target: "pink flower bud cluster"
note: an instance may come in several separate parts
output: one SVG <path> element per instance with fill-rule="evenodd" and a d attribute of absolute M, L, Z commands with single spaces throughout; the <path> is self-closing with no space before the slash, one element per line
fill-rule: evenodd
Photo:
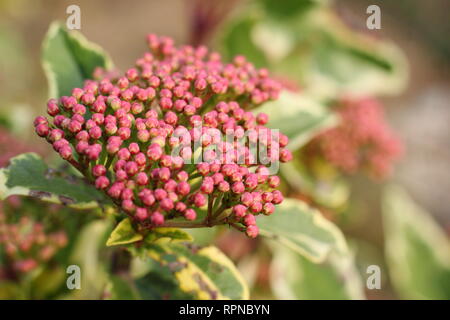
<path fill-rule="evenodd" d="M 385 119 L 383 109 L 379 102 L 372 98 L 363 98 L 361 99 L 346 99 L 341 102 L 337 109 L 341 117 L 341 124 L 337 127 L 329 130 L 320 135 L 310 143 L 307 149 L 310 154 L 319 154 L 336 167 L 347 173 L 354 173 L 360 170 L 367 170 L 372 177 L 379 179 L 389 176 L 392 170 L 393 162 L 399 158 L 403 152 L 403 146 L 401 142 L 394 134 L 391 130 Z"/>
<path fill-rule="evenodd" d="M 67 245 L 67 236 L 63 231 L 47 232 L 42 224 L 34 221 L 30 218 L 25 216 L 20 218 L 18 222 L 12 222 L 8 221 L 7 217 L 0 206 L 0 254 L 5 254 L 5 257 L 0 257 L 1 261 L 7 261 L 11 268 L 16 272 L 21 273 L 25 273 L 35 269 L 40 264 L 49 261 L 55 254 L 59 250 Z"/>
<path fill-rule="evenodd" d="M 128 69 L 122 77 L 95 71 L 96 80 L 87 80 L 83 88 L 74 88 L 71 95 L 48 101 L 47 110 L 53 121 L 41 116 L 34 121 L 36 133 L 47 140 L 60 155 L 75 166 L 99 189 L 103 190 L 128 215 L 145 227 L 169 226 L 168 220 L 179 217 L 192 221 L 197 219 L 197 209 L 204 208 L 208 211 L 207 224 L 236 224 L 252 238 L 259 234 L 254 217 L 259 214 L 272 215 L 275 205 L 284 200 L 281 192 L 276 189 L 281 181 L 252 156 L 249 147 L 238 141 L 225 142 L 222 136 L 231 133 L 242 138 L 247 130 L 253 130 L 255 137 L 263 138 L 269 160 L 285 162 L 291 160 L 292 154 L 285 148 L 288 142 L 287 136 L 280 134 L 278 141 L 265 126 L 268 120 L 267 114 L 255 115 L 249 110 L 279 96 L 280 85 L 269 77 L 266 69 L 257 69 L 242 56 L 236 57 L 232 63 L 223 63 L 218 53 L 210 52 L 204 47 L 184 46 L 176 49 L 171 38 L 148 35 L 147 40 L 150 51 L 136 61 L 135 67 Z M 195 157 L 195 142 L 205 149 L 202 161 L 192 164 L 188 161 Z M 216 145 L 217 150 L 207 148 Z"/>

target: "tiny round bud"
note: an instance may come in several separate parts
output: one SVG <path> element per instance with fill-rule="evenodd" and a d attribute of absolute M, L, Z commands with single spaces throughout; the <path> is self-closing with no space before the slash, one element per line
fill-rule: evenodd
<path fill-rule="evenodd" d="M 264 204 L 263 209 L 263 213 L 266 215 L 270 215 L 275 211 L 275 207 L 272 203 L 268 202 Z"/>
<path fill-rule="evenodd" d="M 241 218 L 245 216 L 247 211 L 247 207 L 243 205 L 240 204 L 233 207 L 233 212 L 236 217 L 240 219 Z"/>
<path fill-rule="evenodd" d="M 105 166 L 98 164 L 99 165 L 95 165 L 92 169 L 92 174 L 96 177 L 104 176 L 105 175 L 107 170 L 106 170 Z"/>
<path fill-rule="evenodd" d="M 164 216 L 162 214 L 157 211 L 154 211 L 151 217 L 151 221 L 154 225 L 159 226 L 157 225 L 162 225 L 164 222 Z"/>
<path fill-rule="evenodd" d="M 280 204 L 284 199 L 282 194 L 279 190 L 275 190 L 272 192 L 273 198 L 272 203 L 276 204 Z"/>
<path fill-rule="evenodd" d="M 147 174 L 143 172 L 139 172 L 136 177 L 136 182 L 137 184 L 142 186 L 147 185 L 147 184 L 149 180 Z"/>
<path fill-rule="evenodd" d="M 137 220 L 141 221 L 145 221 L 148 217 L 148 210 L 145 208 L 139 207 L 137 208 L 136 209 L 135 216 Z"/>
<path fill-rule="evenodd" d="M 192 221 L 196 219 L 197 215 L 195 211 L 196 210 L 191 209 L 187 209 L 184 214 L 184 217 L 188 220 Z"/>
<path fill-rule="evenodd" d="M 241 182 L 236 182 L 232 184 L 231 189 L 234 193 L 239 194 L 244 192 L 245 191 L 245 187 L 243 183 Z"/>
<path fill-rule="evenodd" d="M 197 207 L 201 207 L 205 205 L 206 203 L 206 198 L 203 194 L 199 193 L 196 193 L 194 196 L 194 205 Z"/>
<path fill-rule="evenodd" d="M 256 225 L 256 220 L 254 215 L 252 214 L 247 214 L 244 218 L 244 224 L 248 226 L 252 225 Z"/>
<path fill-rule="evenodd" d="M 254 225 L 249 225 L 246 230 L 246 235 L 251 238 L 255 238 L 257 237 L 259 233 L 259 229 L 258 226 Z"/>
<path fill-rule="evenodd" d="M 41 137 L 45 137 L 47 136 L 49 132 L 49 128 L 47 124 L 43 123 L 39 124 L 38 124 L 35 129 L 36 133 Z"/>
<path fill-rule="evenodd" d="M 268 179 L 268 185 L 272 188 L 277 188 L 280 184 L 280 178 L 277 176 L 270 176 Z"/>
<path fill-rule="evenodd" d="M 106 189 L 109 185 L 109 179 L 105 176 L 99 176 L 95 181 L 95 185 L 97 189 Z"/>

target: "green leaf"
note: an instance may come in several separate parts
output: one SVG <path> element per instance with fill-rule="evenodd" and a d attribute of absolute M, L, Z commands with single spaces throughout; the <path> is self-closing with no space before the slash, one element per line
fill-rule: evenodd
<path fill-rule="evenodd" d="M 266 112 L 269 116 L 269 121 L 268 126 L 273 129 L 278 129 L 282 133 L 288 136 L 289 140 L 288 148 L 291 150 L 296 150 L 305 144 L 317 134 L 326 129 L 336 126 L 338 119 L 335 115 L 324 106 L 310 98 L 304 95 L 292 93 L 293 92 L 283 91 L 278 100 L 266 103 L 262 107 L 257 109 L 257 112 Z"/>
<path fill-rule="evenodd" d="M 416 204 L 404 190 L 397 186 L 390 186 L 384 191 L 383 212 L 383 221 L 386 243 L 386 255 L 391 279 L 396 289 L 401 296 L 408 299 L 450 299 L 450 246 L 448 238 L 444 232 L 427 212 Z"/>
<path fill-rule="evenodd" d="M 125 276 L 115 275 L 110 275 L 110 279 L 107 290 L 106 290 L 109 294 L 108 299 L 117 300 L 135 300 L 140 299 L 140 296 L 138 290 L 135 285 L 132 279 Z"/>
<path fill-rule="evenodd" d="M 280 172 L 282 176 L 287 182 L 291 188 L 309 196 L 319 205 L 328 208 L 333 209 L 333 211 L 338 212 L 347 207 L 350 195 L 350 187 L 347 182 L 336 170 L 327 163 L 321 160 L 312 162 L 304 163 L 301 154 L 296 154 L 294 162 L 285 163 L 280 168 Z"/>
<path fill-rule="evenodd" d="M 4 199 L 11 195 L 20 195 L 36 197 L 49 202 L 64 204 L 74 208 L 83 209 L 97 208 L 100 203 L 108 201 L 95 187 L 87 184 L 80 178 L 50 169 L 38 155 L 33 153 L 26 153 L 10 159 L 10 165 L 6 168 L 0 169 L 0 199 Z"/>
<path fill-rule="evenodd" d="M 117 225 L 110 235 L 106 243 L 107 246 L 111 246 L 127 244 L 143 240 L 143 235 L 139 233 L 134 229 L 131 221 L 129 218 L 125 218 Z"/>
<path fill-rule="evenodd" d="M 319 96 L 332 97 L 346 95 L 396 95 L 406 87 L 408 76 L 408 69 L 406 59 L 400 49 L 391 42 L 374 39 L 353 31 L 346 26 L 335 16 L 329 12 L 323 11 L 316 14 L 315 19 L 311 19 L 315 31 L 311 34 L 315 39 L 311 46 L 308 67 L 301 76 L 306 89 Z"/>
<path fill-rule="evenodd" d="M 140 295 L 141 299 L 152 300 L 192 300 L 196 298 L 193 294 L 182 291 L 176 278 L 170 268 L 161 264 L 154 260 L 150 259 L 146 259 L 148 269 L 145 275 L 138 277 L 134 282 L 137 289 Z"/>
<path fill-rule="evenodd" d="M 275 18 L 283 20 L 284 19 L 288 19 L 294 17 L 298 18 L 298 15 L 303 13 L 311 9 L 315 8 L 323 3 L 329 2 L 325 0 L 284 0 L 281 6 L 279 0 L 259 0 L 268 14 Z"/>
<path fill-rule="evenodd" d="M 155 228 L 145 237 L 145 241 L 148 243 L 158 242 L 159 243 L 166 241 L 178 242 L 179 241 L 191 241 L 193 240 L 192 236 L 188 233 L 180 229 L 176 228 Z"/>
<path fill-rule="evenodd" d="M 67 275 L 64 269 L 58 265 L 53 266 L 46 266 L 38 276 L 32 281 L 30 290 L 32 299 L 51 299 L 54 295 L 57 290 L 60 290 L 63 285 L 65 286 Z"/>
<path fill-rule="evenodd" d="M 169 271 L 181 292 L 196 299 L 248 299 L 249 295 L 248 289 L 242 277 L 234 265 L 223 253 L 213 246 L 200 247 L 189 244 L 181 244 L 169 243 L 167 244 L 155 244 L 148 247 L 147 255 L 164 267 L 166 279 Z"/>
<path fill-rule="evenodd" d="M 255 18 L 246 16 L 244 19 L 236 20 L 225 30 L 222 41 L 222 48 L 221 52 L 230 60 L 237 55 L 245 55 L 248 60 L 252 62 L 255 66 L 260 67 L 267 66 L 267 59 L 265 55 L 254 43 L 252 39 L 252 31 L 255 24 Z"/>
<path fill-rule="evenodd" d="M 389 41 L 379 40 L 354 31 L 347 26 L 325 6 L 317 6 L 314 0 L 289 1 L 281 6 L 274 0 L 260 0 L 265 4 L 256 10 L 253 6 L 248 6 L 248 10 L 232 20 L 225 28 L 222 40 L 223 51 L 229 59 L 238 54 L 243 54 L 258 67 L 267 67 L 280 78 L 295 82 L 302 87 L 302 91 L 318 97 L 330 99 L 342 96 L 392 95 L 397 94 L 405 88 L 408 80 L 408 65 L 405 57 L 399 48 Z M 300 20 L 297 13 L 302 14 Z M 276 7 L 281 10 L 272 9 Z"/>
<path fill-rule="evenodd" d="M 147 234 L 139 233 L 134 227 L 130 218 L 125 218 L 120 222 L 112 232 L 106 243 L 107 246 L 112 246 L 128 244 L 144 240 L 144 242 L 140 244 L 139 248 L 133 248 L 139 251 L 145 250 L 146 245 L 154 243 L 159 243 L 183 241 L 193 241 L 192 237 L 186 232 L 177 228 L 155 228 L 147 232 Z"/>
<path fill-rule="evenodd" d="M 70 95 L 73 88 L 78 87 L 82 87 L 84 80 L 92 78 L 92 74 L 96 67 L 101 67 L 107 69 L 112 69 L 112 62 L 105 52 L 97 45 L 90 42 L 83 36 L 79 33 L 75 31 L 66 31 L 64 27 L 58 22 L 54 22 L 50 26 L 43 43 L 42 52 L 42 64 L 49 83 L 49 93 L 50 97 L 54 98 L 65 95 Z"/>
<path fill-rule="evenodd" d="M 271 268 L 271 285 L 276 297 L 280 299 L 331 300 L 364 299 L 364 292 L 362 282 L 355 265 L 353 257 L 350 253 L 340 254 L 333 252 L 328 256 L 326 260 L 319 264 L 313 263 L 296 252 L 288 248 L 278 244 L 273 246 L 273 258 Z"/>
<path fill-rule="evenodd" d="M 323 217 L 319 211 L 310 207 L 305 203 L 301 201 L 293 199 L 285 199 L 282 204 L 278 205 L 274 214 L 257 220 L 261 235 L 277 241 L 287 246 L 315 263 L 323 262 L 334 249 L 339 255 L 348 251 L 347 245 L 344 237 L 338 228 L 332 223 Z"/>
<path fill-rule="evenodd" d="M 109 279 L 108 271 L 108 265 L 109 261 L 103 257 L 104 252 L 101 250 L 105 248 L 104 244 L 106 239 L 111 231 L 111 221 L 107 219 L 96 220 L 84 226 L 80 231 L 72 253 L 69 259 L 69 263 L 80 267 L 81 275 L 81 289 L 77 290 L 67 290 L 67 296 L 61 297 L 67 299 L 98 299 L 102 296 Z"/>

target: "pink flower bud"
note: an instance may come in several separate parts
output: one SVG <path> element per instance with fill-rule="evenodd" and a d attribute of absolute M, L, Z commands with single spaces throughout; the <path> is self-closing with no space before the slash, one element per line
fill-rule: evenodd
<path fill-rule="evenodd" d="M 160 213 L 157 211 L 156 211 L 152 213 L 151 217 L 151 221 L 154 225 L 158 226 L 163 224 L 164 222 L 164 216 Z"/>
<path fill-rule="evenodd" d="M 143 203 L 147 206 L 152 206 L 155 202 L 155 197 L 151 191 L 147 189 L 143 189 L 139 194 L 139 197 Z"/>
<path fill-rule="evenodd" d="M 234 193 L 239 194 L 243 193 L 245 191 L 245 187 L 243 183 L 241 182 L 236 182 L 232 184 L 231 189 Z"/>
<path fill-rule="evenodd" d="M 279 190 L 275 190 L 272 192 L 273 198 L 272 203 L 276 204 L 280 204 L 284 199 L 282 194 Z"/>
<path fill-rule="evenodd" d="M 172 200 L 168 198 L 167 198 L 160 200 L 160 205 L 161 209 L 165 211 L 169 211 L 173 209 L 174 208 L 174 204 Z"/>
<path fill-rule="evenodd" d="M 72 148 L 70 146 L 66 145 L 67 146 L 64 146 L 59 149 L 59 153 L 62 158 L 66 160 L 70 159 L 72 156 Z"/>
<path fill-rule="evenodd" d="M 195 220 L 197 216 L 196 212 L 194 211 L 196 210 L 194 210 L 190 208 L 191 209 L 186 209 L 185 213 L 184 214 L 185 219 L 191 221 Z"/>
<path fill-rule="evenodd" d="M 130 151 L 126 148 L 121 148 L 117 153 L 118 158 L 121 160 L 129 160 L 131 156 L 131 155 Z"/>
<path fill-rule="evenodd" d="M 136 163 L 137 162 L 132 161 L 128 161 L 125 165 L 125 170 L 129 176 L 131 176 L 135 175 L 138 171 L 138 167 Z"/>
<path fill-rule="evenodd" d="M 149 211 L 145 208 L 139 207 L 137 208 L 136 209 L 136 214 L 135 212 L 136 219 L 140 221 L 144 221 L 149 217 L 148 212 Z"/>
<path fill-rule="evenodd" d="M 206 203 L 206 197 L 204 195 L 200 193 L 196 193 L 194 196 L 194 205 L 197 207 L 201 207 L 205 205 Z"/>
<path fill-rule="evenodd" d="M 250 207 L 250 211 L 253 213 L 257 213 L 261 212 L 261 211 L 263 207 L 262 203 L 258 201 L 254 201 L 251 205 Z"/>
<path fill-rule="evenodd" d="M 167 197 L 167 192 L 165 190 L 161 189 L 157 189 L 154 191 L 154 195 L 157 200 L 160 201 L 165 198 Z"/>
<path fill-rule="evenodd" d="M 270 215 L 275 211 L 275 207 L 272 203 L 268 202 L 264 204 L 263 209 L 263 213 L 266 215 Z"/>
<path fill-rule="evenodd" d="M 53 142 L 54 142 L 60 139 L 64 138 L 64 132 L 62 130 L 58 129 L 52 129 L 49 134 L 48 137 L 49 140 Z"/>
<path fill-rule="evenodd" d="M 102 131 L 100 127 L 98 126 L 94 126 L 89 130 L 89 134 L 92 139 L 96 140 L 100 139 L 102 135 Z"/>
<path fill-rule="evenodd" d="M 169 98 L 164 97 L 160 99 L 160 103 L 159 103 L 162 109 L 164 110 L 168 110 L 172 108 L 173 104 L 172 100 Z"/>
<path fill-rule="evenodd" d="M 106 189 L 109 185 L 109 179 L 105 176 L 99 176 L 95 181 L 95 185 L 97 189 Z"/>
<path fill-rule="evenodd" d="M 143 172 L 139 172 L 136 177 L 136 182 L 137 184 L 142 186 L 147 185 L 147 184 L 149 180 L 147 174 Z"/>
<path fill-rule="evenodd" d="M 214 188 L 214 182 L 212 178 L 210 177 L 205 177 L 201 185 L 200 190 L 204 193 L 209 194 L 213 192 Z"/>
<path fill-rule="evenodd" d="M 254 200 L 252 194 L 248 192 L 246 192 L 241 195 L 241 201 L 244 205 L 248 207 L 252 204 Z"/>
<path fill-rule="evenodd" d="M 94 103 L 95 101 L 95 96 L 91 93 L 84 93 L 81 98 L 81 102 L 86 105 L 90 105 Z"/>
<path fill-rule="evenodd" d="M 259 233 L 259 229 L 258 226 L 254 225 L 249 225 L 246 230 L 246 235 L 251 238 L 255 238 L 257 237 Z"/>
<path fill-rule="evenodd" d="M 161 146 L 158 144 L 154 143 L 149 146 L 147 150 L 147 156 L 153 161 L 155 161 L 159 160 L 163 153 Z"/>
<path fill-rule="evenodd" d="M 101 150 L 101 145 L 99 144 L 95 144 L 90 146 L 84 151 L 86 155 L 87 155 L 90 160 L 97 160 L 99 157 Z"/>
<path fill-rule="evenodd" d="M 248 226 L 252 225 L 256 225 L 256 220 L 254 215 L 252 214 L 247 214 L 244 218 L 244 224 Z"/>
<path fill-rule="evenodd" d="M 107 170 L 106 170 L 105 166 L 98 164 L 99 165 L 95 165 L 92 169 L 92 174 L 96 177 L 103 176 L 105 175 Z"/>
<path fill-rule="evenodd" d="M 122 209 L 127 212 L 134 212 L 136 208 L 136 207 L 132 200 L 123 200 L 122 203 Z"/>
<path fill-rule="evenodd" d="M 240 205 L 235 205 L 233 208 L 233 212 L 235 216 L 239 219 L 244 217 L 245 216 L 247 211 L 247 207 L 243 205 L 239 204 Z"/>
<path fill-rule="evenodd" d="M 115 182 L 109 189 L 107 193 L 108 193 L 109 196 L 116 199 L 120 198 L 121 193 L 124 188 L 124 187 L 123 183 Z M 100 178 L 101 177 L 97 178 L 100 179 Z"/>
<path fill-rule="evenodd" d="M 140 168 L 146 165 L 147 159 L 145 155 L 141 152 L 134 156 L 134 160 Z"/>
<path fill-rule="evenodd" d="M 121 197 L 122 200 L 132 200 L 134 199 L 134 195 L 133 190 L 129 188 L 126 188 L 122 190 Z"/>
<path fill-rule="evenodd" d="M 81 141 L 76 144 L 76 148 L 75 148 L 78 153 L 80 154 L 84 154 L 88 147 L 89 147 L 89 143 L 86 141 Z"/>
<path fill-rule="evenodd" d="M 89 139 L 89 133 L 85 130 L 81 130 L 83 131 L 79 131 L 76 135 L 77 136 L 75 136 L 77 140 L 82 141 L 86 141 L 86 143 Z"/>
<path fill-rule="evenodd" d="M 290 151 L 286 149 L 282 149 L 280 152 L 280 161 L 284 163 L 287 162 L 291 161 L 293 157 L 291 152 Z"/>
<path fill-rule="evenodd" d="M 228 182 L 226 181 L 223 181 L 219 182 L 219 183 L 217 187 L 219 191 L 224 193 L 229 191 L 230 190 L 230 186 Z"/>
<path fill-rule="evenodd" d="M 57 101 L 54 99 L 50 99 L 47 104 L 47 113 L 51 116 L 56 116 L 60 111 Z"/>
<path fill-rule="evenodd" d="M 47 136 L 49 132 L 49 128 L 47 124 L 41 123 L 42 124 L 38 124 L 35 129 L 36 133 L 41 137 L 45 137 Z"/>
<path fill-rule="evenodd" d="M 175 192 L 177 188 L 177 182 L 175 180 L 171 179 L 165 183 L 164 186 L 164 191 L 165 189 L 168 193 L 171 192 Z"/>
<path fill-rule="evenodd" d="M 65 146 L 69 146 L 69 142 L 65 139 L 61 139 L 57 141 L 56 140 L 53 144 L 53 147 L 55 151 L 59 152 L 61 148 Z"/>
<path fill-rule="evenodd" d="M 136 69 L 132 68 L 130 69 L 128 69 L 126 73 L 126 77 L 127 77 L 129 81 L 133 82 L 137 80 L 138 76 L 138 73 Z"/>
<path fill-rule="evenodd" d="M 165 182 L 169 180 L 171 175 L 170 169 L 166 168 L 167 167 L 164 167 L 160 168 L 158 176 L 161 181 Z"/>
<path fill-rule="evenodd" d="M 280 178 L 277 176 L 270 176 L 268 179 L 268 185 L 272 188 L 277 188 L 280 184 Z"/>

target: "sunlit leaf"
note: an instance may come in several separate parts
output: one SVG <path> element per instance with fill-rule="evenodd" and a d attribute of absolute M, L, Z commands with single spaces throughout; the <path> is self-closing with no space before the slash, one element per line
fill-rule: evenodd
<path fill-rule="evenodd" d="M 274 101 L 266 103 L 262 107 L 257 109 L 257 112 L 263 112 L 269 114 L 269 121 L 268 126 L 273 129 L 278 129 L 282 133 L 288 136 L 289 140 L 288 149 L 295 150 L 299 148 L 320 132 L 326 129 L 336 126 L 338 120 L 336 116 L 323 105 L 316 101 L 301 94 L 297 94 L 287 91 L 283 91 L 279 98 Z"/>
<path fill-rule="evenodd" d="M 127 244 L 142 240 L 143 239 L 143 235 L 139 233 L 134 229 L 131 221 L 129 218 L 125 218 L 118 224 L 112 232 L 108 239 L 106 243 L 107 246 L 111 246 Z"/>
<path fill-rule="evenodd" d="M 410 299 L 450 299 L 450 245 L 447 236 L 428 213 L 416 204 L 404 190 L 396 186 L 391 186 L 385 189 L 383 208 L 383 222 L 385 231 L 387 260 L 392 281 L 401 297 Z"/>
<path fill-rule="evenodd" d="M 104 290 L 109 278 L 108 273 L 108 265 L 109 261 L 102 259 L 102 249 L 106 247 L 104 244 L 108 235 L 111 231 L 111 221 L 107 220 L 95 220 L 85 226 L 81 229 L 71 256 L 69 260 L 71 264 L 79 266 L 81 274 L 81 288 L 76 290 L 68 290 L 67 296 L 63 296 L 63 298 L 72 299 L 100 299 L 103 295 Z"/>
<path fill-rule="evenodd" d="M 344 253 L 348 251 L 347 245 L 342 234 L 335 225 L 323 217 L 319 211 L 310 207 L 305 203 L 301 201 L 293 199 L 285 199 L 282 204 L 278 205 L 274 214 L 257 220 L 262 235 L 279 242 L 287 246 L 315 263 L 323 262 L 334 249 L 337 253 Z"/>
<path fill-rule="evenodd" d="M 140 296 L 138 290 L 133 281 L 133 279 L 118 275 L 110 275 L 109 285 L 108 286 L 107 291 L 109 294 L 107 298 L 113 300 L 133 300 L 140 299 Z"/>
<path fill-rule="evenodd" d="M 42 50 L 42 62 L 49 85 L 49 93 L 50 97 L 55 98 L 64 95 L 70 95 L 73 88 L 78 87 L 82 87 L 84 80 L 92 78 L 92 74 L 96 67 L 101 67 L 107 69 L 112 69 L 112 62 L 105 52 L 97 45 L 90 42 L 78 32 L 74 31 L 68 31 L 60 24 L 54 21 L 51 25 L 44 40 Z"/>
<path fill-rule="evenodd" d="M 279 245 L 274 245 L 273 250 L 274 255 L 271 270 L 271 285 L 277 298 L 282 299 L 323 300 L 330 299 L 335 300 L 360 299 L 364 299 L 364 292 L 362 282 L 354 263 L 353 257 L 350 253 L 340 254 L 333 252 L 320 264 L 313 263 L 296 252 L 286 247 Z"/>
<path fill-rule="evenodd" d="M 249 295 L 247 286 L 234 265 L 223 253 L 213 246 L 201 247 L 193 245 L 168 243 L 166 244 L 155 244 L 148 247 L 148 256 L 159 263 L 162 268 L 159 272 L 163 272 L 164 276 L 168 281 L 171 281 L 170 273 L 178 285 L 176 286 L 183 294 L 178 291 L 177 296 L 191 296 L 196 299 L 248 299 Z M 152 289 L 157 290 L 157 284 Z"/>

